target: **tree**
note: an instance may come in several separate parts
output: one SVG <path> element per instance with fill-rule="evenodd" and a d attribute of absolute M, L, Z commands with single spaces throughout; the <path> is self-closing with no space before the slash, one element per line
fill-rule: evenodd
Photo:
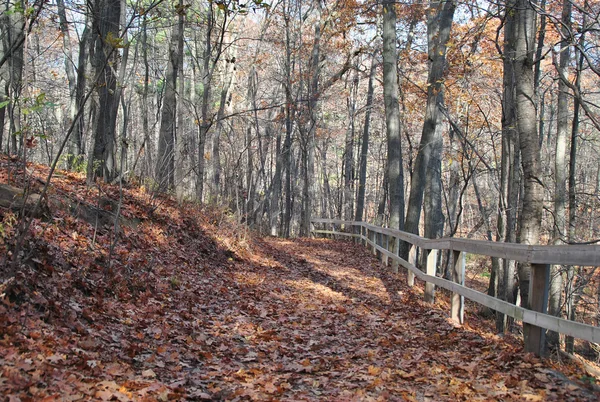
<path fill-rule="evenodd" d="M 449 39 L 455 8 L 454 1 L 449 0 L 437 3 L 431 3 L 427 18 L 428 46 L 428 58 L 427 103 L 422 133 L 413 171 L 411 177 L 410 193 L 406 218 L 405 230 L 411 233 L 418 233 L 421 210 L 423 206 L 423 197 L 425 188 L 429 188 L 430 199 L 428 203 L 430 212 L 428 216 L 431 220 L 428 230 L 430 235 L 439 233 L 439 214 L 441 214 L 441 202 L 437 199 L 441 197 L 438 185 L 429 181 L 440 181 L 441 170 L 439 166 L 439 160 L 442 149 L 441 142 L 441 131 L 437 129 L 438 125 L 439 105 L 442 101 L 443 87 L 443 77 L 445 68 L 447 44 Z M 428 168 L 431 172 L 428 180 L 426 173 Z M 404 249 L 402 254 L 407 256 L 408 250 Z"/>
<path fill-rule="evenodd" d="M 566 237 L 566 210 L 567 198 L 566 194 L 567 176 L 566 154 L 569 125 L 569 89 L 563 81 L 558 80 L 557 128 L 557 133 L 555 147 L 555 162 L 554 213 L 553 244 L 563 244 Z M 561 24 L 560 63 L 558 67 L 561 75 L 568 75 L 567 70 L 570 60 L 570 44 L 569 40 L 571 28 L 571 0 L 564 0 L 562 9 Z M 548 308 L 549 314 L 560 316 L 561 308 L 563 285 L 563 267 L 554 265 L 551 272 L 550 295 Z M 550 347 L 559 349 L 559 333 L 549 331 L 547 339 Z"/>
<path fill-rule="evenodd" d="M 122 45 L 119 33 L 121 7 L 120 0 L 96 0 L 91 4 L 92 24 L 92 32 L 97 33 L 91 42 L 90 53 L 95 74 L 97 78 L 96 89 L 98 97 L 98 110 L 93 129 L 94 137 L 94 144 L 88 167 L 88 182 L 100 177 L 109 182 L 117 176 L 116 153 L 116 125 L 118 105 L 119 100 L 116 92 L 117 88 L 118 50 Z"/>
<path fill-rule="evenodd" d="M 498 215 L 497 219 L 498 239 L 507 242 L 516 242 L 517 211 L 520 204 L 520 164 L 519 133 L 517 129 L 514 64 L 515 52 L 515 29 L 516 17 L 514 11 L 515 3 L 511 1 L 505 5 L 504 20 L 504 46 L 501 52 L 503 65 L 502 113 L 502 133 L 500 181 L 498 203 Z M 514 261 L 503 259 L 500 267 L 498 293 L 501 299 L 511 303 L 516 302 L 514 297 L 516 265 Z M 498 313 L 496 326 L 499 332 L 504 332 L 507 326 L 507 317 Z"/>
<path fill-rule="evenodd" d="M 536 29 L 536 14 L 532 4 L 527 0 L 517 0 L 515 10 L 515 49 L 514 70 L 515 78 L 517 127 L 519 134 L 519 145 L 521 153 L 521 164 L 523 171 L 523 207 L 520 217 L 518 239 L 519 243 L 531 245 L 539 244 L 543 205 L 543 182 L 540 159 L 540 148 L 537 128 L 536 109 L 534 94 L 534 61 L 535 49 L 534 44 Z M 529 308 L 529 286 L 531 271 L 531 264 L 521 263 L 518 269 L 520 295 L 522 305 Z M 525 338 L 529 336 L 527 326 L 524 331 Z"/>
<path fill-rule="evenodd" d="M 158 157 L 156 161 L 156 174 L 158 190 L 164 192 L 174 187 L 175 183 L 175 132 L 177 117 L 177 101 L 176 97 L 178 73 L 183 62 L 183 49 L 184 21 L 186 9 L 182 0 L 179 0 L 175 10 L 178 17 L 177 24 L 173 26 L 169 51 L 169 59 L 166 76 L 165 91 L 160 127 L 158 147 Z"/>
<path fill-rule="evenodd" d="M 370 127 L 372 109 L 373 105 L 374 85 L 373 81 L 375 76 L 377 64 L 376 63 L 375 52 L 371 56 L 371 61 L 365 109 L 366 109 L 363 126 L 359 163 L 359 178 L 357 200 L 355 220 L 359 222 L 363 220 L 364 209 L 365 205 L 366 177 Z"/>
<path fill-rule="evenodd" d="M 404 181 L 402 161 L 402 154 L 400 117 L 398 95 L 397 67 L 396 32 L 396 10 L 394 1 L 386 0 L 382 2 L 383 24 L 382 34 L 383 38 L 383 73 L 386 132 L 388 151 L 387 163 L 390 204 L 390 211 L 389 228 L 404 229 Z"/>

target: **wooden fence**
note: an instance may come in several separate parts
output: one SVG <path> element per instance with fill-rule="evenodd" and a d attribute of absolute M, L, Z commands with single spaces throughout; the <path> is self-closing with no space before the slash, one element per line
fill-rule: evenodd
<path fill-rule="evenodd" d="M 550 276 L 550 264 L 586 266 L 600 266 L 600 245 L 562 245 L 558 246 L 528 245 L 463 239 L 457 238 L 428 239 L 406 232 L 376 226 L 361 222 L 326 219 L 312 219 L 313 224 L 329 225 L 330 229 L 313 229 L 312 233 L 347 236 L 359 239 L 387 264 L 391 258 L 393 271 L 397 273 L 399 264 L 408 270 L 408 285 L 413 286 L 415 277 L 425 282 L 425 301 L 434 302 L 435 285 L 453 292 L 450 315 L 453 320 L 462 323 L 464 315 L 464 297 L 470 300 L 523 322 L 525 342 L 525 350 L 539 355 L 543 354 L 545 330 L 550 330 L 594 343 L 600 343 L 600 327 L 593 326 L 552 316 L 547 314 L 548 288 Z M 517 306 L 464 286 L 466 253 L 502 258 L 531 264 L 531 276 L 529 286 L 529 309 Z M 453 281 L 447 280 L 436 276 L 437 253 L 441 250 L 450 250 L 453 254 Z M 400 240 L 409 243 L 410 247 L 408 262 L 397 255 Z M 428 254 L 425 272 L 417 267 L 417 247 Z"/>

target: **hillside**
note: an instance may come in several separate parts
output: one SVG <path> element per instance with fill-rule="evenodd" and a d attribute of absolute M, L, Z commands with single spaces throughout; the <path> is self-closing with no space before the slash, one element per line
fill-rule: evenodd
<path fill-rule="evenodd" d="M 226 211 L 189 204 L 178 206 L 172 199 L 154 196 L 138 186 L 86 185 L 83 175 L 61 172 L 53 178 L 42 215 L 32 222 L 17 266 L 10 265 L 20 219 L 7 208 L 1 207 L 2 283 L 0 289 L 0 396 L 9 401 L 138 400 L 142 401 L 193 400 L 594 400 L 600 397 L 584 372 L 572 365 L 553 363 L 524 354 L 519 340 L 510 336 L 500 338 L 487 331 L 475 316 L 469 318 L 470 325 L 458 327 L 449 322 L 446 311 L 422 304 L 418 288 L 407 288 L 404 279 L 387 272 L 371 254 L 351 243 L 320 239 L 289 239 L 261 238 L 240 225 Z M 24 188 L 23 169 L 16 169 L 14 160 L 1 159 L 0 182 Z M 28 183 L 38 193 L 49 170 L 42 165 L 29 165 Z"/>

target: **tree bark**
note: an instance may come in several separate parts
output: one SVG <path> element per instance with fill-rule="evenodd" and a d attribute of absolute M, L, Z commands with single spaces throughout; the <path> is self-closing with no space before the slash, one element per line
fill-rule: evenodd
<path fill-rule="evenodd" d="M 376 71 L 376 62 L 375 53 L 373 53 L 371 57 L 371 63 L 368 83 L 367 96 L 365 108 L 366 109 L 362 135 L 360 155 L 359 177 L 357 201 L 355 221 L 359 222 L 363 220 L 364 215 L 367 165 L 367 161 L 369 141 L 370 123 L 373 103 L 374 85 L 374 79 Z"/>
<path fill-rule="evenodd" d="M 64 126 L 68 127 L 75 116 L 77 112 L 77 83 L 75 71 L 73 64 L 73 55 L 71 45 L 71 41 L 69 24 L 66 15 L 64 0 L 57 0 L 57 11 L 59 18 L 59 27 L 63 41 L 64 63 L 69 89 L 69 100 L 67 118 Z M 72 135 L 69 146 L 69 153 L 67 161 L 68 168 L 72 169 L 78 158 L 82 153 L 82 149 L 81 137 L 76 135 Z M 81 38 L 84 40 L 85 36 Z"/>
<path fill-rule="evenodd" d="M 356 69 L 354 76 L 350 85 L 350 92 L 347 98 L 347 107 L 349 119 L 349 123 L 346 132 L 343 163 L 344 181 L 344 199 L 343 218 L 347 220 L 352 220 L 354 215 L 354 192 L 353 188 L 355 172 L 354 171 L 354 145 L 355 127 L 356 101 L 358 93 L 359 80 L 358 69 Z"/>
<path fill-rule="evenodd" d="M 541 223 L 543 207 L 543 179 L 541 175 L 540 150 L 537 127 L 534 87 L 534 44 L 536 29 L 536 15 L 532 5 L 528 0 L 518 0 L 514 11 L 516 15 L 515 26 L 515 57 L 514 66 L 516 94 L 517 127 L 519 134 L 519 143 L 524 182 L 523 207 L 520 218 L 519 233 L 519 242 L 528 245 L 539 244 Z M 531 264 L 519 264 L 519 285 L 522 305 L 529 308 L 529 287 Z"/>
<path fill-rule="evenodd" d="M 554 213 L 553 244 L 558 245 L 563 244 L 566 237 L 566 192 L 567 176 L 566 153 L 569 124 L 568 118 L 569 112 L 569 90 L 566 84 L 559 78 L 558 85 L 557 130 L 555 149 L 555 178 Z M 561 24 L 560 62 L 559 67 L 561 74 L 566 76 L 570 58 L 570 44 L 568 40 L 570 36 L 571 16 L 572 5 L 570 0 L 564 0 L 562 9 Z M 563 283 L 563 267 L 559 265 L 552 265 L 551 270 L 551 281 L 550 285 L 548 310 L 551 315 L 560 316 L 561 310 Z M 560 348 L 559 333 L 552 331 L 548 331 L 547 337 L 548 347 L 555 349 Z"/>
<path fill-rule="evenodd" d="M 318 122 L 317 109 L 319 95 L 320 63 L 321 46 L 322 26 L 322 7 L 321 0 L 316 0 L 314 31 L 314 38 L 310 64 L 311 79 L 308 90 L 308 115 L 309 113 L 308 130 L 305 126 L 300 132 L 304 134 L 302 140 L 303 144 L 302 148 L 303 154 L 302 162 L 303 172 L 302 207 L 301 217 L 300 236 L 310 237 L 311 220 L 313 205 L 313 201 L 315 197 L 314 163 L 315 153 L 315 139 Z"/>
<path fill-rule="evenodd" d="M 515 3 L 512 1 L 507 3 L 504 18 L 503 75 L 502 114 L 502 136 L 501 167 L 497 225 L 499 241 L 516 242 L 516 227 L 517 211 L 519 203 L 520 173 L 520 155 L 518 147 L 518 136 L 516 115 L 514 62 L 515 52 L 515 16 L 514 11 Z M 515 303 L 514 292 L 514 277 L 516 269 L 516 265 L 514 261 L 503 259 L 500 266 L 498 293 L 501 299 L 511 303 Z M 498 313 L 496 317 L 496 330 L 502 334 L 511 324 L 510 317 Z"/>
<path fill-rule="evenodd" d="M 175 134 L 177 118 L 177 101 L 176 97 L 179 66 L 183 52 L 183 31 L 185 10 L 183 5 L 183 1 L 179 0 L 175 10 L 178 16 L 178 23 L 173 26 L 169 51 L 169 60 L 166 73 L 164 94 L 159 135 L 158 148 L 158 153 L 156 163 L 156 170 L 157 190 L 160 192 L 166 192 L 174 188 L 175 180 Z"/>
<path fill-rule="evenodd" d="M 390 206 L 389 228 L 404 230 L 404 182 L 402 160 L 401 132 L 398 93 L 397 63 L 398 57 L 396 46 L 397 39 L 396 34 L 396 15 L 395 2 L 390 0 L 383 0 L 383 70 L 386 134 L 388 149 L 387 167 L 388 175 Z"/>
<path fill-rule="evenodd" d="M 118 69 L 118 60 L 116 48 L 120 46 L 119 31 L 121 7 L 120 0 L 96 0 L 93 5 L 93 11 L 92 30 L 96 35 L 91 42 L 92 63 L 98 80 L 96 89 L 98 93 L 99 105 L 94 126 L 94 144 L 88 168 L 88 181 L 92 181 L 98 178 L 102 178 L 106 181 L 110 181 L 116 177 L 116 162 L 115 158 L 116 146 L 115 134 L 118 105 L 118 97 L 116 93 L 117 78 L 115 73 Z"/>
<path fill-rule="evenodd" d="M 429 68 L 427 86 L 427 103 L 422 133 L 413 171 L 411 177 L 411 184 L 405 228 L 408 232 L 418 234 L 424 191 L 427 184 L 426 171 L 430 165 L 430 160 L 440 157 L 434 153 L 440 153 L 442 148 L 437 145 L 441 140 L 441 132 L 436 129 L 438 121 L 439 108 L 438 104 L 442 101 L 443 85 L 443 78 L 445 67 L 447 45 L 452 25 L 455 8 L 454 1 L 448 0 L 440 3 L 431 3 L 427 19 Z M 408 257 L 408 247 L 404 246 L 402 252 L 403 256 Z"/>

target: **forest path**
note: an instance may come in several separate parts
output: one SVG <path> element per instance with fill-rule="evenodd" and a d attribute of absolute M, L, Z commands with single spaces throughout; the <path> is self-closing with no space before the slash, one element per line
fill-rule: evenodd
<path fill-rule="evenodd" d="M 295 240 L 265 239 L 262 249 L 281 265 L 259 273 L 262 294 L 248 301 L 259 314 L 247 318 L 267 334 L 254 344 L 257 361 L 247 361 L 248 382 L 256 392 L 283 392 L 277 397 L 285 399 L 362 400 L 541 400 L 596 399 L 593 395 L 579 388 L 533 356 L 523 354 L 522 349 L 491 334 L 453 325 L 444 311 L 423 303 L 419 288 L 407 288 L 405 277 L 394 275 L 362 247 L 352 243 L 319 239 L 301 239 Z M 269 379 L 261 381 L 251 374 L 255 368 Z"/>
<path fill-rule="evenodd" d="M 124 272 L 122 277 L 106 277 L 103 269 L 86 273 L 75 266 L 66 274 L 46 274 L 44 281 L 18 282 L 19 305 L 0 298 L 0 395 L 11 401 L 72 401 L 93 400 L 150 401 L 217 400 L 238 401 L 318 401 L 599 400 L 598 396 L 556 370 L 563 370 L 522 352 L 521 342 L 510 336 L 503 339 L 476 328 L 454 326 L 447 317 L 447 309 L 425 304 L 419 287 L 407 288 L 405 275 L 394 275 L 363 247 L 347 242 L 318 239 L 253 239 L 236 253 L 200 232 L 182 232 L 185 224 L 174 229 L 168 243 L 123 251 L 127 259 L 145 251 L 161 264 L 147 264 Z M 59 240 L 72 237 L 70 230 Z"/>

